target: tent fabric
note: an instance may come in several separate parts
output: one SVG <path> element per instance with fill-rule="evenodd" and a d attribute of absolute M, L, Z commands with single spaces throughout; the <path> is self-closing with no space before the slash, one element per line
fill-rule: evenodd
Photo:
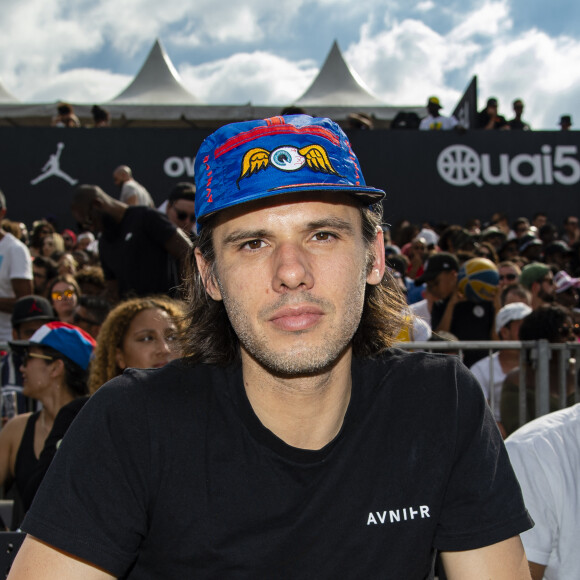
<path fill-rule="evenodd" d="M 2 84 L 0 81 L 0 103 L 17 103 L 18 99 L 11 94 Z"/>
<path fill-rule="evenodd" d="M 225 123 L 278 115 L 287 102 L 276 105 L 256 105 L 251 103 L 224 105 L 203 104 L 183 86 L 181 79 L 159 40 L 156 40 L 144 64 L 128 87 L 113 99 L 100 105 L 109 111 L 113 119 L 125 126 L 176 124 L 187 126 L 219 126 Z M 309 115 L 327 117 L 339 121 L 346 121 L 351 112 L 365 113 L 380 121 L 391 121 L 399 111 L 417 112 L 420 116 L 424 115 L 424 106 L 387 106 L 372 94 L 346 63 L 335 41 L 321 70 L 311 86 L 295 104 L 306 108 Z M 22 103 L 13 97 L 9 100 L 2 100 L 2 87 L 0 83 L 0 124 L 23 125 L 37 125 L 47 119 L 47 125 L 56 112 L 57 103 Z M 91 119 L 91 103 L 72 103 L 76 114 L 83 119 Z"/>
<path fill-rule="evenodd" d="M 296 101 L 296 105 L 303 106 L 309 106 L 324 105 L 357 107 L 366 106 L 384 106 L 383 102 L 375 96 L 371 92 L 364 84 L 355 71 L 349 67 L 344 58 L 337 42 L 335 41 L 319 73 L 305 93 Z"/>
<path fill-rule="evenodd" d="M 144 64 L 128 87 L 109 102 L 112 103 L 122 103 L 140 105 L 169 105 L 200 104 L 199 100 L 185 88 L 179 75 L 158 38 L 154 44 Z"/>

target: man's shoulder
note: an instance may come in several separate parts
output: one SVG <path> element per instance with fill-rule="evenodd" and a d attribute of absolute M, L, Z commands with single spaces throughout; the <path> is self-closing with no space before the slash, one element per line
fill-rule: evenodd
<path fill-rule="evenodd" d="M 208 364 L 190 364 L 185 360 L 181 359 L 172 362 L 159 369 L 127 369 L 119 376 L 114 378 L 96 392 L 99 396 L 111 400 L 122 398 L 129 400 L 140 400 L 146 404 L 164 404 L 179 405 L 183 399 L 189 400 L 206 394 L 211 389 L 220 389 L 231 380 L 235 370 L 231 367 L 220 367 Z"/>
<path fill-rule="evenodd" d="M 404 379 L 405 383 L 411 384 L 416 377 L 423 377 L 435 380 L 443 373 L 462 373 L 467 371 L 456 356 L 452 356 L 445 354 L 422 352 L 411 352 L 394 347 L 386 350 L 375 357 L 358 361 L 358 367 L 361 373 L 368 375 L 375 375 L 382 380 L 397 379 Z M 457 371 L 457 367 L 462 367 L 462 370 Z"/>
<path fill-rule="evenodd" d="M 517 447 L 537 447 L 546 444 L 551 450 L 574 445 L 580 450 L 580 403 L 572 406 L 543 416 L 529 422 L 510 435 L 506 441 L 506 445 L 510 451 Z"/>
<path fill-rule="evenodd" d="M 475 373 L 476 371 L 479 372 L 484 373 L 487 375 L 489 374 L 489 370 L 490 358 L 495 364 L 495 362 L 499 355 L 499 351 L 479 360 L 469 367 L 470 371 Z"/>
<path fill-rule="evenodd" d="M 5 234 L 0 242 L 1 248 L 4 250 L 10 248 L 15 248 L 24 251 L 28 254 L 28 250 L 27 246 L 13 235 L 9 233 L 5 233 Z"/>

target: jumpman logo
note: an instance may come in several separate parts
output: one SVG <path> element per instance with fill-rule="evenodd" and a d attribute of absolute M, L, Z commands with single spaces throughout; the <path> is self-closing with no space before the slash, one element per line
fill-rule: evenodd
<path fill-rule="evenodd" d="M 48 178 L 53 176 L 58 177 L 68 182 L 71 186 L 76 184 L 78 180 L 71 177 L 60 169 L 60 159 L 61 153 L 64 147 L 64 143 L 60 142 L 57 145 L 57 151 L 55 154 L 51 154 L 47 163 L 43 166 L 41 174 L 30 182 L 33 186 Z"/>

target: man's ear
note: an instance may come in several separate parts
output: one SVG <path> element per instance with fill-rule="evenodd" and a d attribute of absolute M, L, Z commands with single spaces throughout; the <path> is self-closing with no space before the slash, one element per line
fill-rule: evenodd
<path fill-rule="evenodd" d="M 367 275 L 367 283 L 373 285 L 378 285 L 381 281 L 384 275 L 385 269 L 385 255 L 383 231 L 378 225 L 372 251 L 374 252 L 373 261 L 371 268 Z"/>
<path fill-rule="evenodd" d="M 214 301 L 222 301 L 222 295 L 212 270 L 213 270 L 211 266 L 203 257 L 199 248 L 195 248 L 194 252 L 197 266 L 201 276 L 206 292 Z"/>

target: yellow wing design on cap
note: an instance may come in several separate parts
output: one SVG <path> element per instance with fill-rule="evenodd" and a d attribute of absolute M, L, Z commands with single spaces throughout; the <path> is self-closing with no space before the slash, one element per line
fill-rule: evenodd
<path fill-rule="evenodd" d="M 237 180 L 238 184 L 240 180 L 246 177 L 256 173 L 268 166 L 269 160 L 270 152 L 262 148 L 254 148 L 247 151 L 244 156 L 242 162 L 242 168 L 240 176 Z"/>
<path fill-rule="evenodd" d="M 324 173 L 328 173 L 336 175 L 339 175 L 330 162 L 328 155 L 323 147 L 319 145 L 311 145 L 303 148 L 298 151 L 306 160 L 306 163 L 311 170 Z"/>

